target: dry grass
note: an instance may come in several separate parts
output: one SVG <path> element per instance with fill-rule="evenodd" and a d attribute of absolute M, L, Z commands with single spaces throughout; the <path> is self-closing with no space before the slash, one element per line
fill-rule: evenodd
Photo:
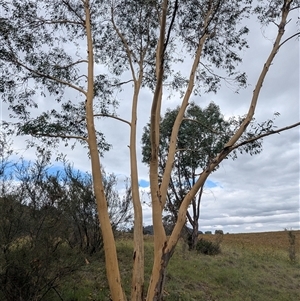
<path fill-rule="evenodd" d="M 279 232 L 269 232 L 257 233 L 235 234 L 225 234 L 223 237 L 223 244 L 233 246 L 242 247 L 248 249 L 254 249 L 261 248 L 284 251 L 289 246 L 289 242 L 288 235 L 287 231 L 281 231 Z M 296 238 L 296 247 L 299 251 L 300 247 L 300 231 L 292 231 Z M 203 237 L 212 239 L 215 235 L 200 235 Z"/>
<path fill-rule="evenodd" d="M 290 244 L 289 240 L 288 231 L 282 231 L 278 232 L 272 232 L 252 233 L 230 234 L 224 234 L 222 244 L 223 247 L 231 248 L 235 248 L 243 250 L 250 251 L 256 253 L 265 253 L 281 255 L 288 254 Z M 296 236 L 295 244 L 296 254 L 298 254 L 298 258 L 299 260 L 300 246 L 300 230 L 291 232 Z M 213 241 L 215 240 L 215 235 L 209 235 L 206 234 L 198 236 L 208 240 Z"/>
<path fill-rule="evenodd" d="M 273 232 L 242 234 L 225 234 L 221 244 L 222 254 L 214 256 L 208 256 L 188 251 L 181 240 L 168 267 L 165 290 L 165 301 L 238 301 L 242 300 L 253 301 L 298 301 L 300 289 L 300 231 L 293 231 L 296 237 L 296 262 L 289 261 L 289 245 L 288 232 L 282 231 L 280 232 Z M 87 300 L 102 301 L 110 300 L 106 279 L 103 259 L 93 257 L 90 264 L 83 269 L 77 276 L 73 275 L 74 282 L 72 290 L 71 278 L 67 287 L 61 287 L 61 293 L 64 301 L 83 301 Z M 130 295 L 131 269 L 133 246 L 132 235 L 125 235 L 118 238 L 117 244 L 120 266 L 124 288 L 128 296 Z M 153 254 L 153 236 L 145 236 L 145 286 L 146 288 L 152 268 Z M 206 240 L 216 240 L 216 235 L 202 235 Z"/>

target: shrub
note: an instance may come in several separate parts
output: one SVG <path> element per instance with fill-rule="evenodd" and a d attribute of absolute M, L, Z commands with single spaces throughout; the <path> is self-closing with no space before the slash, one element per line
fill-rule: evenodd
<path fill-rule="evenodd" d="M 196 250 L 200 253 L 207 255 L 216 255 L 220 253 L 221 253 L 220 243 L 219 241 L 215 242 L 212 242 L 201 238 L 198 242 L 196 246 Z"/>
<path fill-rule="evenodd" d="M 82 265 L 84 261 L 78 248 L 70 248 L 63 238 L 64 222 L 62 216 L 57 210 L 45 209 L 37 209 L 24 205 L 17 201 L 17 197 L 7 196 L 0 198 L 0 210 L 2 219 L 0 219 L 0 245 L 2 249 L 0 253 L 0 299 L 5 301 L 26 300 L 36 301 L 45 300 L 50 300 L 48 296 L 59 294 L 57 288 L 64 278 Z"/>
<path fill-rule="evenodd" d="M 296 260 L 296 237 L 294 233 L 290 230 L 288 231 L 289 245 L 288 251 L 289 253 L 289 258 L 291 262 L 295 262 Z"/>

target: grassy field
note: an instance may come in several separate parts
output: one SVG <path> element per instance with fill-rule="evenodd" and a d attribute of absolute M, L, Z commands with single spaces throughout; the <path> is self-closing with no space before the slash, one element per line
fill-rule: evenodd
<path fill-rule="evenodd" d="M 166 279 L 165 296 L 165 301 L 192 301 L 218 301 L 296 301 L 300 300 L 300 231 L 293 231 L 296 237 L 296 260 L 292 263 L 289 257 L 289 241 L 287 231 L 276 232 L 245 234 L 224 234 L 221 246 L 222 251 L 220 255 L 212 256 L 198 254 L 194 251 L 188 251 L 186 246 L 182 241 L 178 245 L 176 251 L 169 265 Z M 64 286 L 59 288 L 61 299 L 65 301 L 83 301 L 87 300 L 102 301 L 110 300 L 106 282 L 103 258 L 92 257 L 80 272 L 74 274 Z M 131 268 L 130 263 L 132 259 L 132 241 L 130 237 L 118 238 L 118 250 L 120 261 L 120 267 L 126 292 L 129 296 L 130 288 Z M 146 274 L 146 288 L 151 270 L 153 253 L 152 248 L 153 244 L 152 237 L 145 237 Z M 205 235 L 200 236 L 211 241 L 216 239 L 215 235 Z"/>

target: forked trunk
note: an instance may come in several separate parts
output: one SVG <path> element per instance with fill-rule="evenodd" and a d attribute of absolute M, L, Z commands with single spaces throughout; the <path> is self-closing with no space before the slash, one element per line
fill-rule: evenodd
<path fill-rule="evenodd" d="M 171 257 L 172 257 L 173 251 L 164 253 L 164 249 L 161 257 L 154 261 L 152 273 L 149 286 L 147 298 L 147 301 L 159 301 L 163 300 L 164 291 L 165 279 L 167 270 L 167 266 Z"/>

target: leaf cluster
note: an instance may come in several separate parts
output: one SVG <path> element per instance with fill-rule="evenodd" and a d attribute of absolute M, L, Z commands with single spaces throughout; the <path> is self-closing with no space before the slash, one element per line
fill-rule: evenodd
<path fill-rule="evenodd" d="M 184 45 L 184 50 L 194 55 L 195 51 L 199 44 L 202 37 L 206 35 L 206 38 L 201 57 L 201 66 L 197 72 L 197 84 L 195 92 L 199 93 L 201 89 L 205 92 L 216 92 L 220 86 L 221 80 L 237 84 L 239 88 L 246 86 L 246 73 L 236 70 L 237 65 L 242 62 L 241 51 L 249 46 L 245 37 L 250 30 L 245 26 L 241 25 L 241 21 L 249 16 L 252 1 L 225 1 L 217 0 L 211 1 L 195 0 L 193 1 L 182 1 L 179 6 L 178 15 L 178 27 L 177 31 L 180 38 L 180 42 Z M 219 70 L 219 75 L 213 70 Z M 200 90 L 200 83 L 202 87 Z"/>
<path fill-rule="evenodd" d="M 67 145 L 70 138 L 79 139 L 84 143 L 87 136 L 85 120 L 85 95 L 87 87 L 87 68 L 86 51 L 82 50 L 82 40 L 86 35 L 84 6 L 82 1 L 34 1 L 30 0 L 22 1 L 17 0 L 7 4 L 1 12 L 0 20 L 1 24 L 0 33 L 0 95 L 3 101 L 8 103 L 11 114 L 10 116 L 19 119 L 16 123 L 10 122 L 13 127 L 18 127 L 18 135 L 31 135 L 37 137 L 48 137 L 43 140 L 53 146 L 62 138 Z M 105 74 L 95 74 L 94 83 L 95 110 L 97 114 L 108 113 L 117 106 L 116 93 L 118 89 L 118 81 Z M 102 18 L 95 13 L 100 10 L 97 1 L 91 1 L 91 14 L 95 17 L 92 26 L 95 37 L 100 34 L 95 24 Z M 105 140 L 104 134 L 97 130 L 99 145 L 99 151 L 106 151 L 111 147 Z"/>

